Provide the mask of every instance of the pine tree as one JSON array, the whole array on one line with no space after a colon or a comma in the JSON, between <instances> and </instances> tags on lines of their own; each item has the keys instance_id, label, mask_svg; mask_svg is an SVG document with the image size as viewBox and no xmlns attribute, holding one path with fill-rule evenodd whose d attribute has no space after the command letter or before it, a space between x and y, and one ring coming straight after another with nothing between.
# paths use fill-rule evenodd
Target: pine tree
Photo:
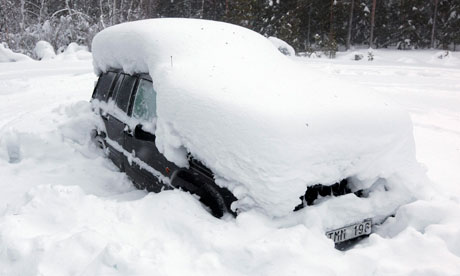
<instances>
[{"instance_id":1,"label":"pine tree","mask_svg":"<svg viewBox=\"0 0 460 276\"><path fill-rule=\"evenodd\" d=\"M374 44L374 34L375 16L376 4L376 0L373 0L372 3L371 19L370 36L369 43L369 47L372 48Z\"/></svg>"},{"instance_id":2,"label":"pine tree","mask_svg":"<svg viewBox=\"0 0 460 276\"><path fill-rule=\"evenodd\" d=\"M347 37L346 44L346 48L347 50L350 49L351 45L351 36L353 24L354 3L355 1L355 0L351 0L350 3L349 15L348 26Z\"/></svg>"}]
</instances>

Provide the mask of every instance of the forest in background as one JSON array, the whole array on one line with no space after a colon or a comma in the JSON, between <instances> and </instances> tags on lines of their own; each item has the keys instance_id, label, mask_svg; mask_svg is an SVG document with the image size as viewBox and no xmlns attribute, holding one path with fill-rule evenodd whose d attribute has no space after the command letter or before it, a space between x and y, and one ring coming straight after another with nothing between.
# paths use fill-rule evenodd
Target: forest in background
<instances>
[{"instance_id":1,"label":"forest in background","mask_svg":"<svg viewBox=\"0 0 460 276\"><path fill-rule=\"evenodd\" d=\"M374 48L394 47L401 49L435 48L457 50L460 39L460 0L230 0L50 0L0 0L0 42L16 51L31 55L37 41L44 40L50 42L58 52L72 42L91 47L91 41L95 34L106 27L123 22L149 18L172 17L201 18L228 22L246 27L267 36L275 36L289 43L299 52L325 51L333 52L355 46L370 46Z\"/></svg>"}]
</instances>

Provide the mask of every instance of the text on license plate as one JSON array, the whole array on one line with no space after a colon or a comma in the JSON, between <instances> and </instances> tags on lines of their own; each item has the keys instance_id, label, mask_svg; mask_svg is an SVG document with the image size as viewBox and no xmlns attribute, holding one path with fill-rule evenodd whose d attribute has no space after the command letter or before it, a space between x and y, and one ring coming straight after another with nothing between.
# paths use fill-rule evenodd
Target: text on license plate
<instances>
[{"instance_id":1,"label":"text on license plate","mask_svg":"<svg viewBox=\"0 0 460 276\"><path fill-rule=\"evenodd\" d=\"M333 230L326 232L326 236L334 241L334 243L338 243L352 239L361 236L370 234L372 230L372 223L371 219L367 219L362 222L354 224L334 230Z\"/></svg>"}]
</instances>

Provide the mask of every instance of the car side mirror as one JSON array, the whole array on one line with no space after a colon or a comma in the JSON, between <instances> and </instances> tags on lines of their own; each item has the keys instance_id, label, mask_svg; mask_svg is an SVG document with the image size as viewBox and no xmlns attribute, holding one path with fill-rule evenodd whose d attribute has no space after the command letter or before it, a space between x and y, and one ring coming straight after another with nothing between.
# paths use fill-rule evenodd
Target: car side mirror
<instances>
[{"instance_id":1,"label":"car side mirror","mask_svg":"<svg viewBox=\"0 0 460 276\"><path fill-rule=\"evenodd\" d=\"M147 141L155 142L155 135L149 132L143 130L142 125L143 124L137 124L134 130L134 136L135 138L140 140Z\"/></svg>"}]
</instances>

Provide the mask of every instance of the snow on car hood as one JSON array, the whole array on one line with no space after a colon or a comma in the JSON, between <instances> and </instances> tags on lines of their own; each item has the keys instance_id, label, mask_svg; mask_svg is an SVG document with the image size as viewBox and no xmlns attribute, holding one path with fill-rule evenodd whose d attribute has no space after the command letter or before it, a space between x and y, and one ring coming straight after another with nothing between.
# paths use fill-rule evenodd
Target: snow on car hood
<instances>
[{"instance_id":1,"label":"snow on car hood","mask_svg":"<svg viewBox=\"0 0 460 276\"><path fill-rule=\"evenodd\" d=\"M360 188L367 188L378 178L389 178L413 167L416 162L411 122L408 115L386 99L380 97L373 92L333 78L321 75L308 67L294 62L280 53L265 37L244 28L224 23L190 19L152 19L117 25L104 30L94 37L92 47L96 74L111 68L120 68L129 73L150 72L157 94L157 113L156 146L169 160L186 167L185 152L190 152L214 172L217 184L228 187L239 199L234 206L241 209L258 208L274 216L282 216L292 211L309 185L320 184L329 185L348 177L359 179Z\"/></svg>"}]
</instances>

